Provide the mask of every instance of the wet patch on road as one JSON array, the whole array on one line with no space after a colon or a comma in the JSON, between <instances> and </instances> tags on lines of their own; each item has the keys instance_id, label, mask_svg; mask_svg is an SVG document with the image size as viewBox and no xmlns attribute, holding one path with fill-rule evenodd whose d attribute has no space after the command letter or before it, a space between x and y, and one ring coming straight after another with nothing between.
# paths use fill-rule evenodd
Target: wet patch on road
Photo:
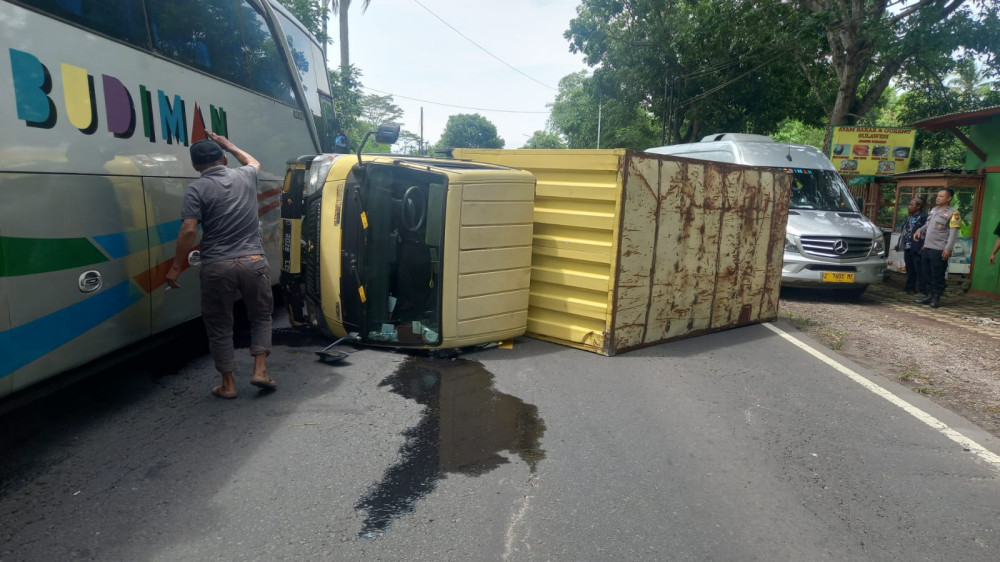
<instances>
[{"instance_id":1,"label":"wet patch on road","mask_svg":"<svg viewBox=\"0 0 1000 562\"><path fill-rule=\"evenodd\" d=\"M398 370L378 385L390 387L391 391L426 407L417 425L403 432L406 441L399 451L399 459L357 503L354 508L368 512L358 537L375 539L384 533L394 519L414 511L417 501L435 489L438 481L449 473L480 476L510 461L501 452L508 451L525 462L533 474L546 455L538 443L546 428L536 406L524 403L521 399L499 392L493 386L493 376L479 362L461 359L451 360L412 356L402 363Z\"/></svg>"}]
</instances>

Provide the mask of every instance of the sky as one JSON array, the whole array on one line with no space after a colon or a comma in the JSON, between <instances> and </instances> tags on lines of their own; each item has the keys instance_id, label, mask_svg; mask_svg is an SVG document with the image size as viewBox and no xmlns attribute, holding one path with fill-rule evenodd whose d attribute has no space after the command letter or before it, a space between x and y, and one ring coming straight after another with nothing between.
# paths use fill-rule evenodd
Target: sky
<instances>
[{"instance_id":1,"label":"sky","mask_svg":"<svg viewBox=\"0 0 1000 562\"><path fill-rule=\"evenodd\" d=\"M545 129L550 104L555 100L559 80L568 74L586 69L582 55L569 53L569 42L562 36L576 12L577 0L393 0L372 0L366 12L361 13L362 0L353 0L349 13L351 62L361 71L366 94L393 95L395 104L405 111L401 127L419 136L423 108L423 139L433 144L441 137L449 115L478 113L494 124L506 148L520 148L535 131ZM330 34L336 42L328 47L328 65L333 68L339 66L339 39L335 15L330 20Z\"/></svg>"}]
</instances>

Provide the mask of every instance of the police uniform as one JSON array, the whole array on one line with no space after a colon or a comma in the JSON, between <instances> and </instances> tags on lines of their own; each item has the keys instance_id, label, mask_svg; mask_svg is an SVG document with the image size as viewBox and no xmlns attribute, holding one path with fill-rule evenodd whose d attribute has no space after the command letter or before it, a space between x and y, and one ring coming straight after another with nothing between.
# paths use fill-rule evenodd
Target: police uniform
<instances>
[{"instance_id":1,"label":"police uniform","mask_svg":"<svg viewBox=\"0 0 1000 562\"><path fill-rule=\"evenodd\" d=\"M958 232L961 225L961 216L956 208L949 205L944 207L935 207L929 212L926 224L918 230L924 243L921 258L922 272L930 281L930 293L927 298L914 301L923 304L929 304L933 307L938 307L945 285L948 262L943 259L943 253L946 249L950 253L953 249L958 237Z\"/></svg>"}]
</instances>

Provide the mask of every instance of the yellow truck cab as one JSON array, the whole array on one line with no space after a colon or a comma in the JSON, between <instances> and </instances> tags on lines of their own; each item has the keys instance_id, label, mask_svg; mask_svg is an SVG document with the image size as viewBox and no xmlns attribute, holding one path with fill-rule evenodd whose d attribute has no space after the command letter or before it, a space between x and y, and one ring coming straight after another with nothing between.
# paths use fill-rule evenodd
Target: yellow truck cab
<instances>
[{"instance_id":1,"label":"yellow truck cab","mask_svg":"<svg viewBox=\"0 0 1000 562\"><path fill-rule=\"evenodd\" d=\"M506 340L525 333L531 265L534 177L528 172L500 166L451 160L372 154L320 154L301 157L289 163L283 188L281 285L292 323L309 323L331 337L353 336L361 343L379 346L430 349L462 348Z\"/></svg>"}]
</instances>

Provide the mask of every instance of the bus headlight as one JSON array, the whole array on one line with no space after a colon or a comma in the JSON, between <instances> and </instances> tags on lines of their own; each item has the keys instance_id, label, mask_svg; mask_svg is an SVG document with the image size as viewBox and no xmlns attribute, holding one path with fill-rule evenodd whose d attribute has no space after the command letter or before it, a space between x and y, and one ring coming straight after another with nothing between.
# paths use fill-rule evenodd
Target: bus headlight
<instances>
[{"instance_id":1,"label":"bus headlight","mask_svg":"<svg viewBox=\"0 0 1000 562\"><path fill-rule=\"evenodd\" d=\"M791 234L786 234L784 248L784 252L789 253L800 253L798 246L798 240L796 236Z\"/></svg>"}]
</instances>

